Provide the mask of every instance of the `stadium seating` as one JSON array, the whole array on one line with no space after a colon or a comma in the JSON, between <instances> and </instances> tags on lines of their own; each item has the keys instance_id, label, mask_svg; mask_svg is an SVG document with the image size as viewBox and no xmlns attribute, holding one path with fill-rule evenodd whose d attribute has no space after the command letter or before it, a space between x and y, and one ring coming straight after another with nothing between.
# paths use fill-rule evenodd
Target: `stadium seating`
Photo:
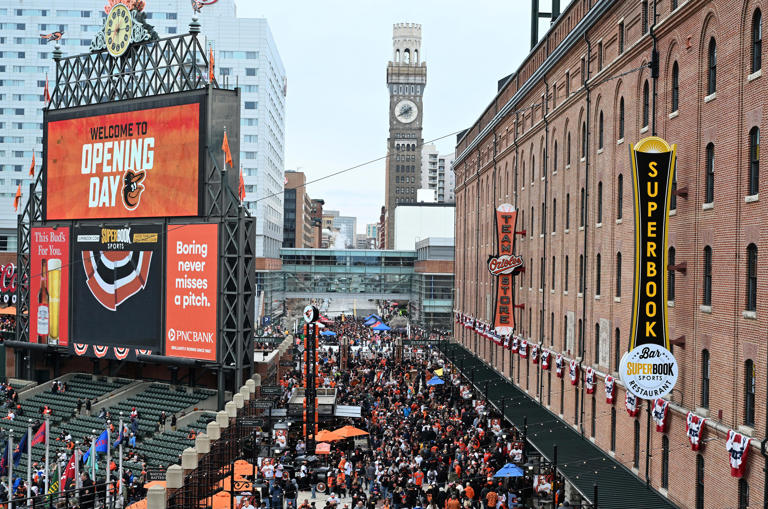
<instances>
[{"instance_id":1,"label":"stadium seating","mask_svg":"<svg viewBox=\"0 0 768 509\"><path fill-rule=\"evenodd\" d=\"M179 462L179 458L183 450L188 447L193 446L194 442L188 438L190 430L194 430L197 433L205 431L207 424L215 419L216 414L212 412L207 412L199 416L196 421L175 431L168 430L137 445L138 452L144 456L150 466L167 466L171 464Z\"/></svg>"}]
</instances>

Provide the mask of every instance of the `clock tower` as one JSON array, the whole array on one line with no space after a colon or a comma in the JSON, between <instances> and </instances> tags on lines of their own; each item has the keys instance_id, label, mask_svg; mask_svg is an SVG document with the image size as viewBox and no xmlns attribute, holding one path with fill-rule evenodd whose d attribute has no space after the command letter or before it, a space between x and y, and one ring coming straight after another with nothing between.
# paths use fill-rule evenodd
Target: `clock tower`
<instances>
[{"instance_id":1,"label":"clock tower","mask_svg":"<svg viewBox=\"0 0 768 509\"><path fill-rule=\"evenodd\" d=\"M399 204L416 203L416 191L420 187L423 105L422 99L426 81L426 65L421 58L421 25L412 23L397 23L393 29L393 56L387 67L387 85L389 89L389 132L385 183L386 203L386 249L394 249L394 211Z\"/></svg>"}]
</instances>

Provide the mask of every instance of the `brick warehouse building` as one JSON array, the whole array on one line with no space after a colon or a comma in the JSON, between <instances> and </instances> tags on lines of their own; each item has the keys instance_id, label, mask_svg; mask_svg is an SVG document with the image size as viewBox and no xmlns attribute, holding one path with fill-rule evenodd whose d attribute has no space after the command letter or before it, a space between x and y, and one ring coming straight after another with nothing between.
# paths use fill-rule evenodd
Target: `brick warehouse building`
<instances>
[{"instance_id":1,"label":"brick warehouse building","mask_svg":"<svg viewBox=\"0 0 768 509\"><path fill-rule=\"evenodd\" d=\"M500 82L497 95L472 127L460 135L456 151L456 312L489 323L492 319L494 283L485 262L495 252L494 209L499 203L512 203L518 211L516 252L525 258L526 269L515 280L517 331L529 341L581 363L581 383L575 386L552 373L467 329L455 323L456 339L633 471L682 508L763 507L766 474L759 444L766 436L768 302L757 298L768 282L766 263L759 263L759 253L766 253L768 208L759 199L759 138L768 121L762 117L768 82L761 74L768 61L761 53L763 13L768 13L768 0L657 0L655 27L652 0L573 0L514 73ZM634 230L630 145L654 132L678 146L677 177L669 224L669 330L681 374L672 394L666 434L650 430L650 448L646 447L646 403L637 417L630 417L625 407L625 391L617 376L618 362L628 347L633 288ZM743 479L732 478L725 443L729 429L750 435L752 442ZM692 451L686 433L686 415L689 410L708 418L700 451ZM656 101L649 62L655 36L660 59ZM614 404L605 403L604 378L609 374L618 378ZM586 394L582 375L589 366L597 372L595 394Z\"/></svg>"}]
</instances>

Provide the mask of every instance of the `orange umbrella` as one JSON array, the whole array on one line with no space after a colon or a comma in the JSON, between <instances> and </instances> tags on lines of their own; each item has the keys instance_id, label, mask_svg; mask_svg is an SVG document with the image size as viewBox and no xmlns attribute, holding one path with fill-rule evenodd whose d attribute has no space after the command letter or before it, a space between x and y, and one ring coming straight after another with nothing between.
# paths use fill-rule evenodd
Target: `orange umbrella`
<instances>
[{"instance_id":1,"label":"orange umbrella","mask_svg":"<svg viewBox=\"0 0 768 509\"><path fill-rule=\"evenodd\" d=\"M326 430L322 430L316 434L315 439L318 442L329 442L341 440L347 437L342 436L335 432Z\"/></svg>"},{"instance_id":2,"label":"orange umbrella","mask_svg":"<svg viewBox=\"0 0 768 509\"><path fill-rule=\"evenodd\" d=\"M359 429L353 426L348 425L334 431L337 434L345 438L350 438L352 437L368 435L369 433L365 431Z\"/></svg>"},{"instance_id":3,"label":"orange umbrella","mask_svg":"<svg viewBox=\"0 0 768 509\"><path fill-rule=\"evenodd\" d=\"M315 453L318 454L330 454L330 445L329 443L321 442L322 443L317 443Z\"/></svg>"}]
</instances>

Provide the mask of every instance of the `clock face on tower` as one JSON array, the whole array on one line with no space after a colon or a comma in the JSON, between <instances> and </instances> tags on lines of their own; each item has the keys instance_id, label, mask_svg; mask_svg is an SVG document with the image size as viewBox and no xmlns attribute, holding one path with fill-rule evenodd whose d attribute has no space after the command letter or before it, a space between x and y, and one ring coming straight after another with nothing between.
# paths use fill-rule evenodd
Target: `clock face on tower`
<instances>
[{"instance_id":1,"label":"clock face on tower","mask_svg":"<svg viewBox=\"0 0 768 509\"><path fill-rule=\"evenodd\" d=\"M132 28L132 18L129 9L123 4L120 3L113 6L107 17L104 32L107 50L111 56L118 57L124 54L130 45Z\"/></svg>"},{"instance_id":2,"label":"clock face on tower","mask_svg":"<svg viewBox=\"0 0 768 509\"><path fill-rule=\"evenodd\" d=\"M401 100L396 105L394 111L395 117L400 123L407 124L413 122L417 118L418 112L418 108L414 102L409 100Z\"/></svg>"}]
</instances>

